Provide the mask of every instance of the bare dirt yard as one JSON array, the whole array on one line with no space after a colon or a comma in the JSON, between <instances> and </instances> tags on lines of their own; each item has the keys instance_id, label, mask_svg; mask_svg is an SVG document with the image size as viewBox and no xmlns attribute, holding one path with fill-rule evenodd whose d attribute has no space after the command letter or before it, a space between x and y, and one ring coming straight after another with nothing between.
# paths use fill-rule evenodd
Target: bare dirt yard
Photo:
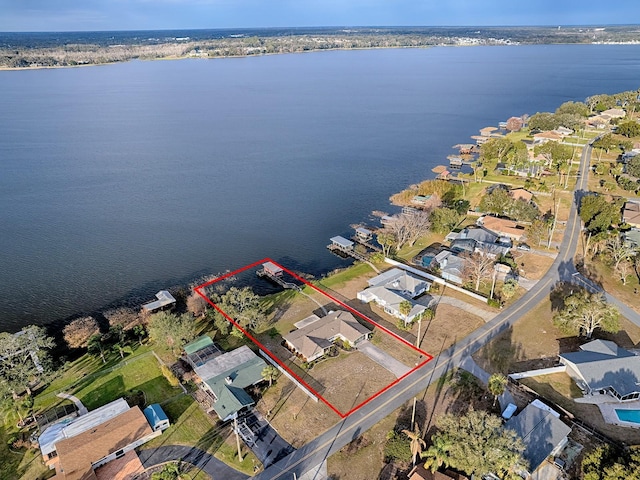
<instances>
[{"instance_id":1,"label":"bare dirt yard","mask_svg":"<svg viewBox=\"0 0 640 480\"><path fill-rule=\"evenodd\" d=\"M521 275L530 280L538 280L543 277L550 267L555 259L556 252L552 250L546 251L541 249L541 251L548 253L552 256L530 252L515 251L514 258L518 266Z\"/></svg>"}]
</instances>

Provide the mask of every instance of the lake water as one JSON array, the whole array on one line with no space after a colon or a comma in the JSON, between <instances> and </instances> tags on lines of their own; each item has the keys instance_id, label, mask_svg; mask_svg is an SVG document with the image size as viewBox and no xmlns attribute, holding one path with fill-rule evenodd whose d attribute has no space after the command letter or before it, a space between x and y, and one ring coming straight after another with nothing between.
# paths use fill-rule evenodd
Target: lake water
<instances>
[{"instance_id":1,"label":"lake water","mask_svg":"<svg viewBox=\"0 0 640 480\"><path fill-rule=\"evenodd\" d=\"M29 323L45 324L120 302L132 296L151 299L156 291L203 275L236 268L268 256L293 269L319 275L346 263L325 250L330 236L350 233L350 223L372 222L371 210L389 210L388 196L408 185L433 176L430 170L480 129L515 115L551 110L566 100L583 100L586 96L639 88L640 47L578 45L341 51L249 58L140 62L86 68L0 72L0 330L16 330Z\"/></svg>"}]
</instances>

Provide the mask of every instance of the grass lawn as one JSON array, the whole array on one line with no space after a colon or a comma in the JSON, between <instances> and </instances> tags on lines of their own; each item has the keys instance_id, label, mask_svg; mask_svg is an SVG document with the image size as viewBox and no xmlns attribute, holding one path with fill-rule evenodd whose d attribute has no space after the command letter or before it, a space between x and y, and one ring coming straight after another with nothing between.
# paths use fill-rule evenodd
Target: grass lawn
<instances>
[{"instance_id":1,"label":"grass lawn","mask_svg":"<svg viewBox=\"0 0 640 480\"><path fill-rule=\"evenodd\" d=\"M0 426L0 478L9 480L22 478L26 480L42 479L51 477L56 471L51 472L42 462L42 458L39 450L34 449L14 451L9 448L7 442L11 435L5 426Z\"/></svg>"},{"instance_id":2,"label":"grass lawn","mask_svg":"<svg viewBox=\"0 0 640 480\"><path fill-rule=\"evenodd\" d=\"M253 473L253 465L259 463L254 455L242 443L243 463L238 462L234 437L227 441L232 434L229 426L219 427L213 421L202 409L192 397L187 395L183 395L162 405L171 422L171 426L160 436L145 444L143 449L159 447L165 445L181 445L194 446L213 455L231 466L248 474Z\"/></svg>"},{"instance_id":3,"label":"grass lawn","mask_svg":"<svg viewBox=\"0 0 640 480\"><path fill-rule=\"evenodd\" d=\"M142 390L145 394L146 404L159 403L182 391L178 388L171 387L161 371L157 359L152 355L135 359L120 368L114 370L94 380L74 393L90 411L96 408L123 396L127 392L133 390Z\"/></svg>"},{"instance_id":4,"label":"grass lawn","mask_svg":"<svg viewBox=\"0 0 640 480\"><path fill-rule=\"evenodd\" d=\"M437 242L442 244L444 241L444 235L433 232L429 232L429 233L421 237L415 242L413 246L406 245L395 255L407 263L411 263L412 259L421 251L430 245Z\"/></svg>"},{"instance_id":5,"label":"grass lawn","mask_svg":"<svg viewBox=\"0 0 640 480\"><path fill-rule=\"evenodd\" d=\"M338 288L355 278L369 274L376 274L367 263L357 263L356 264L341 271L320 280L317 283L320 288ZM305 292L310 289L306 288Z\"/></svg>"},{"instance_id":6,"label":"grass lawn","mask_svg":"<svg viewBox=\"0 0 640 480\"><path fill-rule=\"evenodd\" d=\"M108 358L108 362L105 364L98 358L86 354L81 357L70 364L65 370L61 370L46 388L36 394L34 401L34 412L41 412L61 403L61 399L56 397L56 393L63 391L69 393L76 391L80 388L89 384L103 375L105 371L114 368L122 362L130 362L145 354L149 355L151 347L147 345L140 346L136 345L132 349L130 354L125 356L124 360L117 354L113 354Z\"/></svg>"},{"instance_id":7,"label":"grass lawn","mask_svg":"<svg viewBox=\"0 0 640 480\"><path fill-rule=\"evenodd\" d=\"M626 286L622 284L615 274L612 267L597 260L591 260L586 263L589 278L599 284L608 292L613 292L613 294L631 308L640 313L640 295L633 292L640 289L640 284L637 277L633 272L628 278Z\"/></svg>"}]
</instances>

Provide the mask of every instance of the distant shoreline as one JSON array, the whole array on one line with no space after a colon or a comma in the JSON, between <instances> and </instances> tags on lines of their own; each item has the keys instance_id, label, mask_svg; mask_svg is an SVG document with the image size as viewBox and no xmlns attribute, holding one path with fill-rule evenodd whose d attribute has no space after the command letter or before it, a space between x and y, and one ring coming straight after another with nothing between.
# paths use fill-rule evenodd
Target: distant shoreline
<instances>
[{"instance_id":1,"label":"distant shoreline","mask_svg":"<svg viewBox=\"0 0 640 480\"><path fill-rule=\"evenodd\" d=\"M223 30L200 30L124 32L82 32L0 33L0 70L7 71L104 65L135 60L175 60L189 58L228 58L325 51L409 48L423 48L437 46L486 46L576 44L640 44L640 32L636 26L578 27L472 27L383 27L280 29L253 29Z\"/></svg>"}]
</instances>

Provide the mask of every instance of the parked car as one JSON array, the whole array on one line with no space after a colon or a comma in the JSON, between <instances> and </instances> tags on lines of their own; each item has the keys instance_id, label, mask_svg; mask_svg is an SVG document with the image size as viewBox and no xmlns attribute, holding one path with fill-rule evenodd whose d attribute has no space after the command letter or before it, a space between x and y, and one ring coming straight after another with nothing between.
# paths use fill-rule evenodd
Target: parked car
<instances>
[{"instance_id":1,"label":"parked car","mask_svg":"<svg viewBox=\"0 0 640 480\"><path fill-rule=\"evenodd\" d=\"M531 247L525 243L519 243L516 248L519 250L524 251L530 251L531 249Z\"/></svg>"}]
</instances>

